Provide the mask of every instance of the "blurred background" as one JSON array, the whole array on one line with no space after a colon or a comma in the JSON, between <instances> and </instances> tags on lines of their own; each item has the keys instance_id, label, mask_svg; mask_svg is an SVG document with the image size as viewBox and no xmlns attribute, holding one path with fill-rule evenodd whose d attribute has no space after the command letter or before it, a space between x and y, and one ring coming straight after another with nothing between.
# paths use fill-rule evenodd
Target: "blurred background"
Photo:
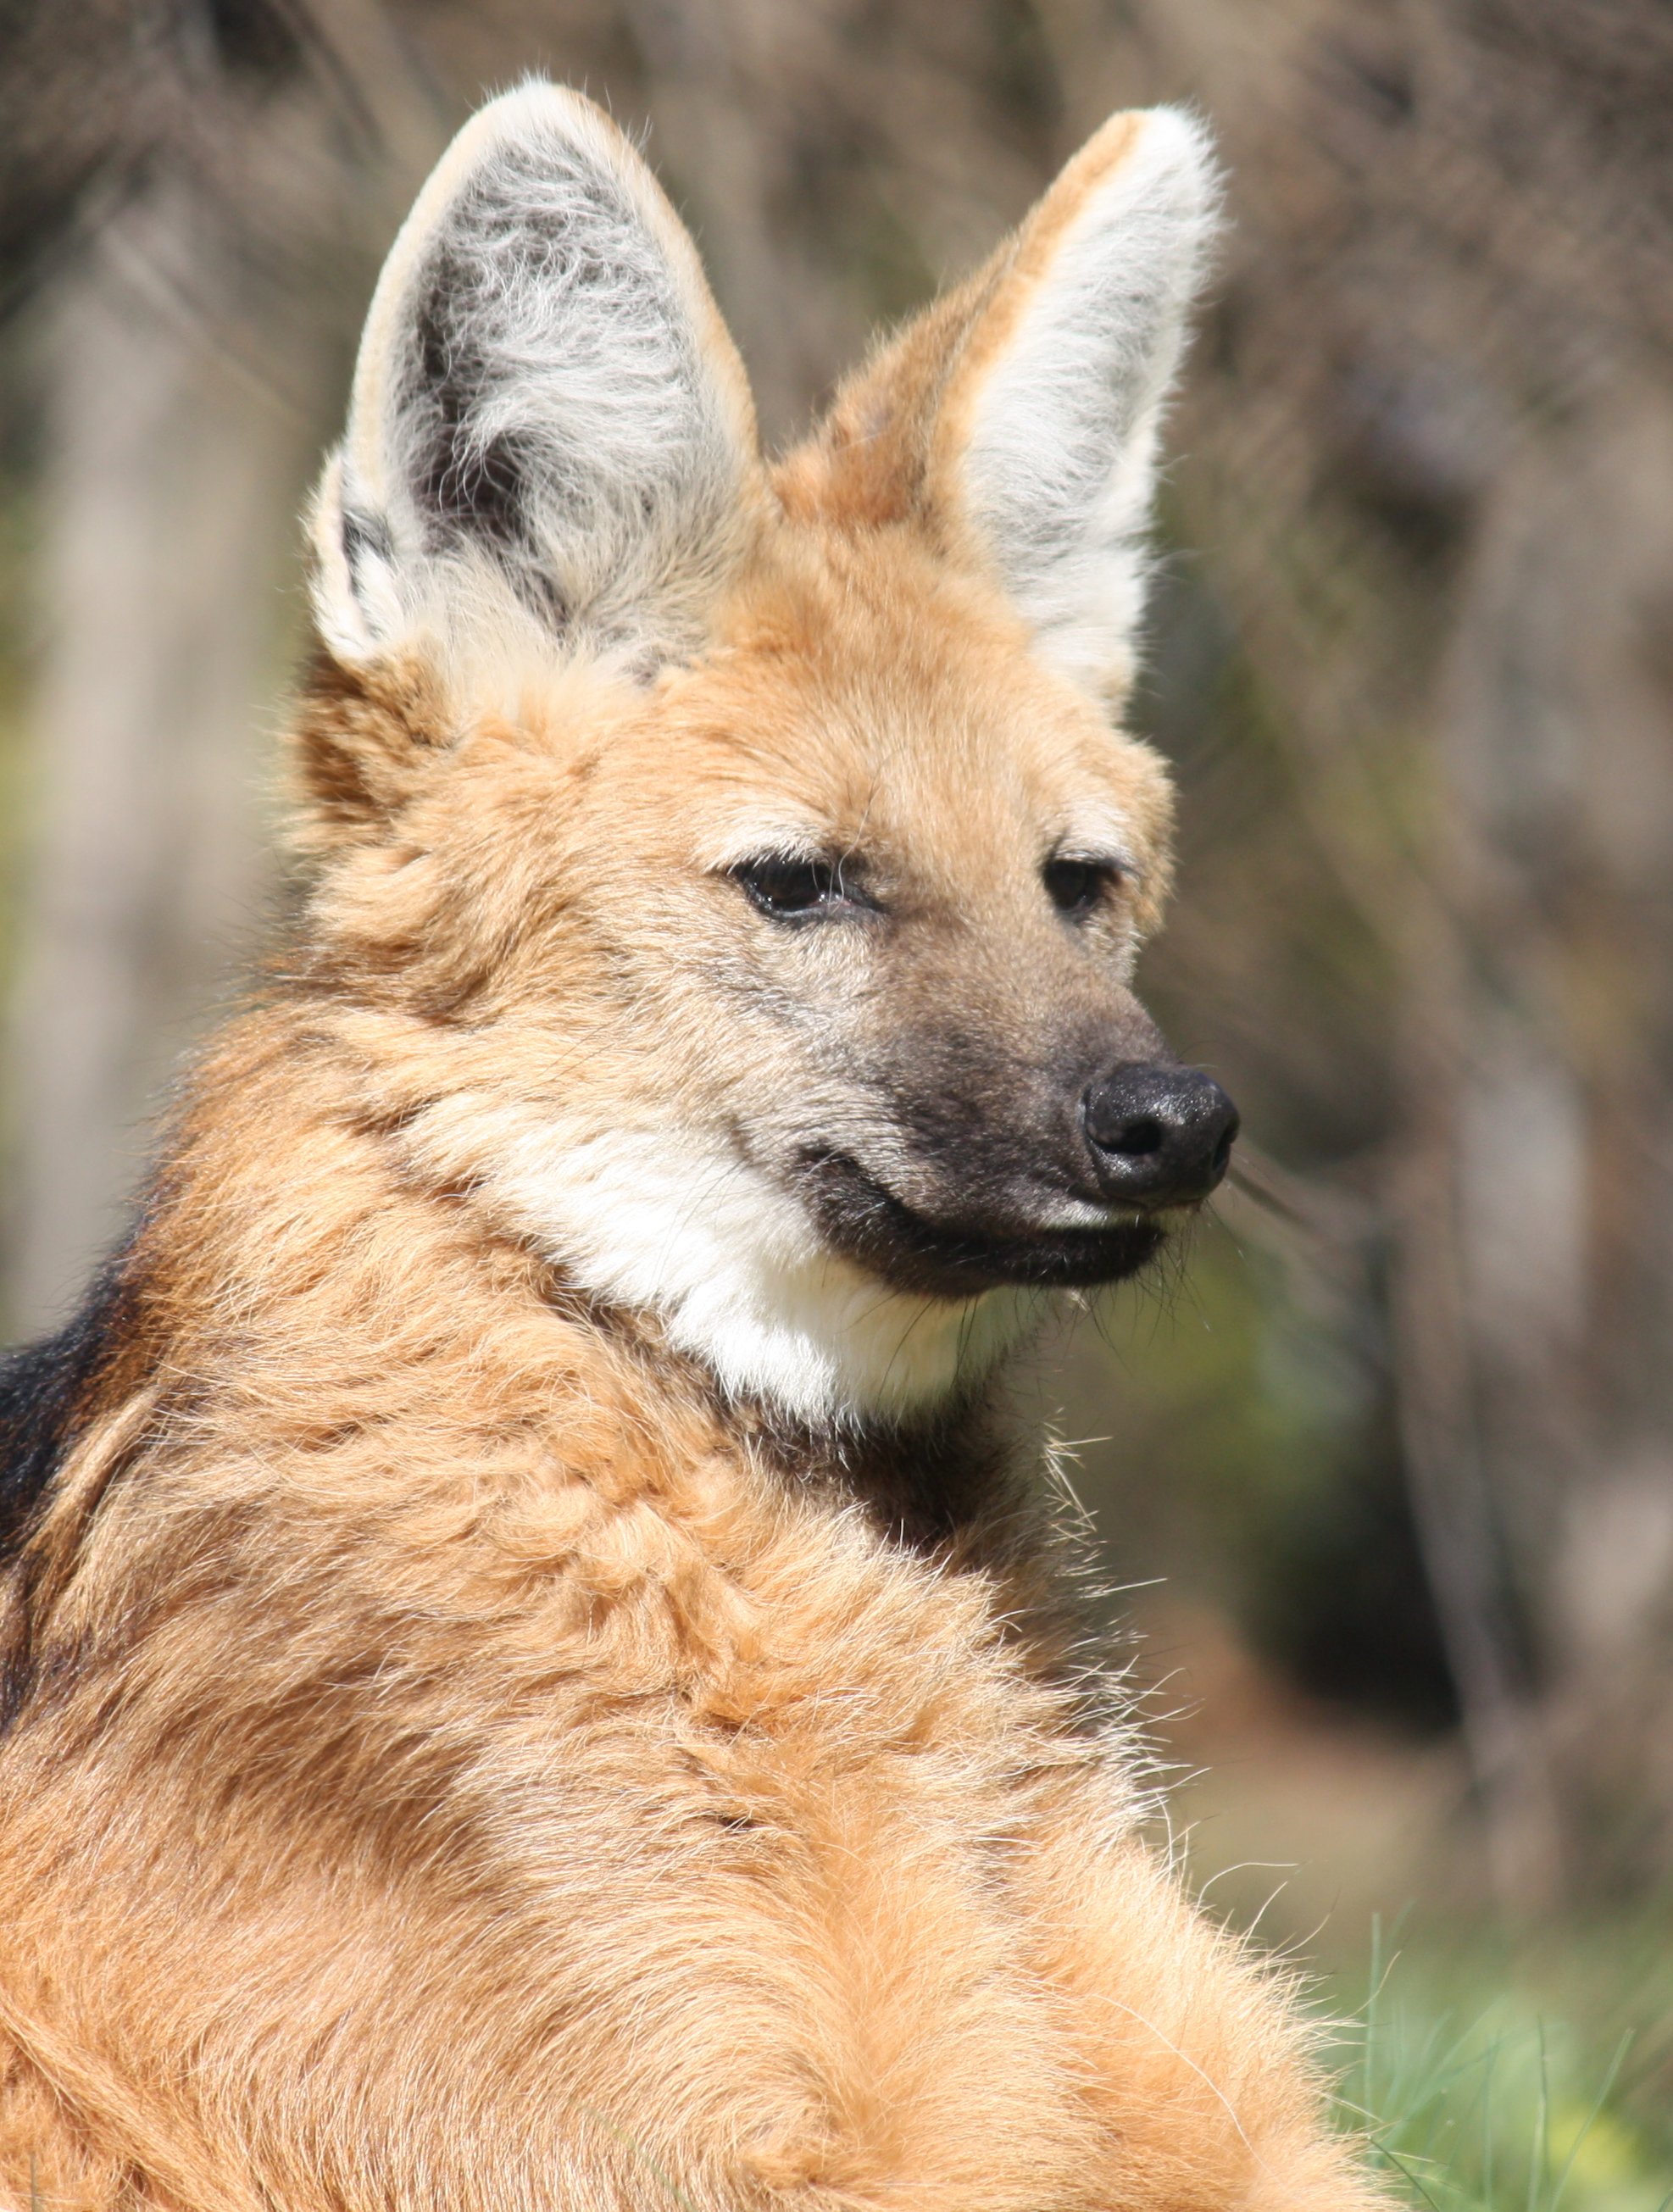
<instances>
[{"instance_id":1,"label":"blurred background","mask_svg":"<svg viewBox=\"0 0 1673 2212\"><path fill-rule=\"evenodd\" d=\"M1030 1385L1068 1443L1177 1790L1175 1839L1212 1908L1305 1959L1339 2027L1345 2113L1368 2112L1401 2191L1433 2205L1665 2212L1673 2193L1673 8L1644 0L11 0L0 34L0 951L6 994L0 1316L14 1337L61 1315L119 1225L171 1066L228 995L283 888L271 848L270 755L302 621L296 511L338 418L377 263L420 177L468 107L531 68L583 85L636 131L698 236L777 441L790 437L868 334L980 256L1110 109L1184 98L1213 120L1230 172L1228 239L1174 419L1149 666L1135 718L1177 768L1184 855L1175 919L1147 961L1146 988L1181 1052L1214 1068L1245 1109L1244 1163L1183 1266L1047 1352Z\"/></svg>"}]
</instances>

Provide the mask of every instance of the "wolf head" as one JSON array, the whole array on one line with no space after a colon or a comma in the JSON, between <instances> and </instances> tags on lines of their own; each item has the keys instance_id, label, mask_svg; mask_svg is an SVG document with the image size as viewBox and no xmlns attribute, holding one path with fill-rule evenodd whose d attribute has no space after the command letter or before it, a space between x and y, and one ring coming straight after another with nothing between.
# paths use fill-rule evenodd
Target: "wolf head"
<instances>
[{"instance_id":1,"label":"wolf head","mask_svg":"<svg viewBox=\"0 0 1673 2212\"><path fill-rule=\"evenodd\" d=\"M686 234L642 161L599 110L572 93L532 82L477 114L422 193L380 280L359 357L348 429L314 507L315 609L325 653L299 726L309 837L320 860L311 940L369 1085L413 1171L472 1196L593 1297L649 1314L722 1383L813 1421L905 1416L958 1390L1009 1340L1043 1291L1129 1274L1223 1173L1236 1115L1214 1084L1172 1063L1130 988L1135 956L1166 892L1169 790L1161 764L1117 723L1132 667L1158 428L1213 218L1213 169L1199 129L1168 109L1115 117L987 264L879 348L809 441L770 469L760 457L747 382Z\"/></svg>"}]
</instances>

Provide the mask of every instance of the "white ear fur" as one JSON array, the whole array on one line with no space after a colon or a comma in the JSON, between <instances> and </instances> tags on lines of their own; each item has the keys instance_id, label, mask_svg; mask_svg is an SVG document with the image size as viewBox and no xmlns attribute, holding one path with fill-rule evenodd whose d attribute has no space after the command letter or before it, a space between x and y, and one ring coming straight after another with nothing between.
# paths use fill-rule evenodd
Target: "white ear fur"
<instances>
[{"instance_id":1,"label":"white ear fur","mask_svg":"<svg viewBox=\"0 0 1673 2212\"><path fill-rule=\"evenodd\" d=\"M522 627L648 666L693 647L749 525L760 471L748 386L686 233L642 161L599 109L574 93L534 81L484 106L460 132L421 192L380 276L356 363L347 436L323 478L313 515L315 611L327 644L350 664L384 653L417 635L468 653L472 629Z\"/></svg>"},{"instance_id":2,"label":"white ear fur","mask_svg":"<svg viewBox=\"0 0 1673 2212\"><path fill-rule=\"evenodd\" d=\"M982 312L947 399L955 501L1016 606L1036 630L1040 653L1070 679L1097 693L1127 675L1145 586L1144 537L1152 501L1160 415L1183 349L1188 311L1200 282L1216 217L1216 175L1206 131L1183 111L1165 108L1112 118L1070 165L1019 234L1013 259Z\"/></svg>"}]
</instances>

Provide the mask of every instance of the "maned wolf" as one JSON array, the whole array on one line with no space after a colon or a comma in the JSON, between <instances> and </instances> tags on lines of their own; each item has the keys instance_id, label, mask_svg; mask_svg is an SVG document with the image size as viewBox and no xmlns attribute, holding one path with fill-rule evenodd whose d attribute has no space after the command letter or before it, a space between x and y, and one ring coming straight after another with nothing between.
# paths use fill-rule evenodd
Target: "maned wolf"
<instances>
[{"instance_id":1,"label":"maned wolf","mask_svg":"<svg viewBox=\"0 0 1673 2212\"><path fill-rule=\"evenodd\" d=\"M1324 2124L1305 2035L1281 1989L1197 1917L1138 1838L1138 1759L1055 1594L1049 1489L998 1410L1002 1358L1057 1294L1129 1275L1223 1172L1235 1115L1213 1083L1172 1063L1129 989L1133 956L1165 891L1168 793L1159 763L1113 726L1129 666L1156 428L1211 214L1210 165L1195 126L1168 111L1112 119L987 265L876 354L810 442L770 471L758 457L745 381L685 234L634 150L585 100L531 83L471 123L423 193L385 270L314 524L319 651L296 716L307 919L192 1080L134 1235L71 1328L9 1369L0 1834L0 2187L9 2204L277 2212L787 2206L958 2212L1345 2212L1375 2200Z\"/></svg>"}]
</instances>

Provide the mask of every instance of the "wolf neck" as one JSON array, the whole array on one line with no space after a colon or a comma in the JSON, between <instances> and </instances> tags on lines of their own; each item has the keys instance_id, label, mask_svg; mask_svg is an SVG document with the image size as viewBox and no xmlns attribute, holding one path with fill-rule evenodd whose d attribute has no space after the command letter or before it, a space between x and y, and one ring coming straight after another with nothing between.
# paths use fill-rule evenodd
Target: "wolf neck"
<instances>
[{"instance_id":1,"label":"wolf neck","mask_svg":"<svg viewBox=\"0 0 1673 2212\"><path fill-rule=\"evenodd\" d=\"M621 1131L576 1139L532 1125L501 1146L494 1194L576 1285L605 1302L653 1316L671 1346L703 1366L726 1396L759 1403L786 1421L825 1431L923 1419L968 1395L1019 1340L1039 1304L1037 1293L1002 1289L958 1302L894 1291L824 1245L800 1206L760 1170L717 1141L672 1143L666 1133Z\"/></svg>"},{"instance_id":2,"label":"wolf neck","mask_svg":"<svg viewBox=\"0 0 1673 2212\"><path fill-rule=\"evenodd\" d=\"M746 1258L679 1300L663 1317L671 1341L701 1361L727 1395L759 1402L782 1420L834 1437L934 1420L980 1388L1022 1333L1025 1319L1019 1297L1001 1291L960 1304L891 1292L838 1260L818 1261L782 1281Z\"/></svg>"},{"instance_id":3,"label":"wolf neck","mask_svg":"<svg viewBox=\"0 0 1673 2212\"><path fill-rule=\"evenodd\" d=\"M205 1434L222 1420L225 1455L261 1464L362 1465L366 1478L451 1482L528 1448L539 1466L637 1484L668 1454L684 1471L734 1462L749 1497L763 1471L812 1498L861 1503L879 1525L914 1543L940 1544L989 1512L1023 1466L983 1385L1024 1314L894 1313L891 1337L876 1331L877 1285L800 1278L808 1309L780 1323L771 1300L790 1295L767 1258L727 1249L713 1202L749 1176L709 1183L709 1209L690 1209L672 1231L649 1180L623 1188L593 1160L592 1182L550 1152L523 1155L520 1206L494 1174L447 1182L406 1115L372 1113L354 1057L332 1045L313 1006L279 1004L230 1024L199 1070L125 1279L145 1287L146 1328L126 1346L137 1359L192 1380ZM553 1195L580 1188L596 1210L597 1248L583 1239L588 1205L560 1218ZM619 1267L575 1265L602 1249Z\"/></svg>"}]
</instances>

